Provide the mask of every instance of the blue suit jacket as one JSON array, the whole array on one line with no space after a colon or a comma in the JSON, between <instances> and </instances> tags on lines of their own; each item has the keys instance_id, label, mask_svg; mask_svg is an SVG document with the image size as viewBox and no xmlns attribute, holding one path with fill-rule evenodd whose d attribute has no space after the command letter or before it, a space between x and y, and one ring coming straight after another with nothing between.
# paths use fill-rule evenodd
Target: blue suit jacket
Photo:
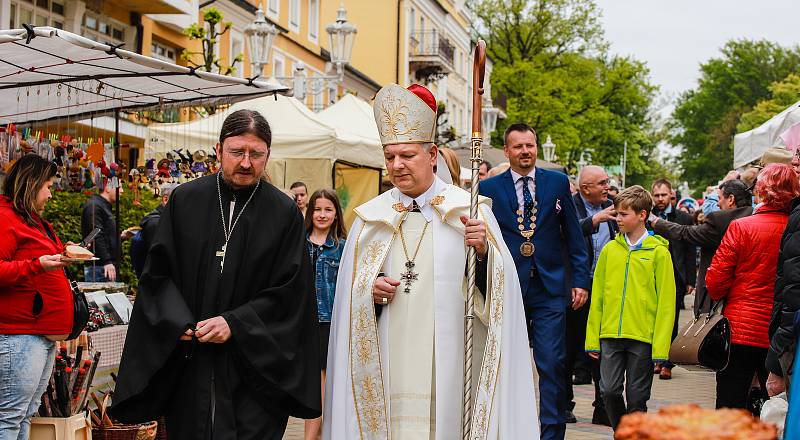
<instances>
[{"instance_id":1,"label":"blue suit jacket","mask_svg":"<svg viewBox=\"0 0 800 440\"><path fill-rule=\"evenodd\" d=\"M480 194L492 199L492 210L500 225L504 240L512 253L518 272L522 291L524 296L528 295L529 275L533 261L544 285L550 295L556 297L564 297L572 287L589 289L590 279L587 249L578 222L576 209L570 191L567 176L558 172L536 168L535 180L536 184L535 198L538 203L538 209L535 232L532 241L535 247L534 257L523 257L520 253L520 246L525 240L520 233L517 218L518 200L510 170L480 183L479 190ZM572 267L572 286L565 286L565 266L568 262Z\"/></svg>"}]
</instances>

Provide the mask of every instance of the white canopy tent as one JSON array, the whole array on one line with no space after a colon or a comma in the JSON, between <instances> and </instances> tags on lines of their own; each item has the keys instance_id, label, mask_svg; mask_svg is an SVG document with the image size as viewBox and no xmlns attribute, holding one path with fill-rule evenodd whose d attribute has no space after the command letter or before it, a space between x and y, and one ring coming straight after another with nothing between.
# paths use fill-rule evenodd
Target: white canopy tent
<instances>
[{"instance_id":1,"label":"white canopy tent","mask_svg":"<svg viewBox=\"0 0 800 440\"><path fill-rule=\"evenodd\" d=\"M319 119L335 129L338 137L344 139L349 139L353 142L358 142L370 147L373 151L382 152L382 147L376 123L374 119L372 106L365 101L351 94L347 94L337 102L317 114ZM383 166L383 155L379 154L381 163L377 166Z\"/></svg>"},{"instance_id":2,"label":"white canopy tent","mask_svg":"<svg viewBox=\"0 0 800 440\"><path fill-rule=\"evenodd\" d=\"M303 181L311 192L320 188L336 188L346 207L354 207L378 194L380 186L380 174L384 161L376 130L375 139L371 139L341 127L330 125L295 98L276 95L237 103L225 111L203 119L182 123L149 125L144 157L160 159L174 150L181 149L212 151L218 141L220 130L224 119L232 112L242 109L258 110L268 121L272 129L272 143L268 171L271 180L277 187L288 188L294 181ZM347 209L346 220L352 220L352 209Z\"/></svg>"},{"instance_id":3,"label":"white canopy tent","mask_svg":"<svg viewBox=\"0 0 800 440\"><path fill-rule=\"evenodd\" d=\"M94 41L78 35L50 27L0 30L0 102L4 103L0 113L0 124L27 123L108 113L119 110L152 108L156 106L197 105L217 105L269 94L287 92L287 87L265 82L230 77L175 65Z\"/></svg>"},{"instance_id":4,"label":"white canopy tent","mask_svg":"<svg viewBox=\"0 0 800 440\"><path fill-rule=\"evenodd\" d=\"M780 137L794 126L800 123L800 101L799 101L760 126L752 130L738 134L734 138L734 168L739 168L759 159L768 148L773 147L785 147L785 140Z\"/></svg>"}]
</instances>

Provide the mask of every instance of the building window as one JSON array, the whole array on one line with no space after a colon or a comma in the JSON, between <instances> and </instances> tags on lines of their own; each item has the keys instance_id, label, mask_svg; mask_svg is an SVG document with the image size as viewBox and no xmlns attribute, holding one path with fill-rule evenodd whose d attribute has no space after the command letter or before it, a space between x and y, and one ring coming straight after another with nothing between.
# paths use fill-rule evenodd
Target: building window
<instances>
[{"instance_id":1,"label":"building window","mask_svg":"<svg viewBox=\"0 0 800 440\"><path fill-rule=\"evenodd\" d=\"M22 27L22 24L32 24L36 26L51 26L59 29L63 29L64 17L64 5L60 1L40 0L33 1L29 0L25 1L11 1L9 10L10 16L9 24L11 29Z\"/></svg>"},{"instance_id":2,"label":"building window","mask_svg":"<svg viewBox=\"0 0 800 440\"><path fill-rule=\"evenodd\" d=\"M285 60L282 55L273 54L273 77L281 77L285 76L284 68L285 64Z\"/></svg>"},{"instance_id":3,"label":"building window","mask_svg":"<svg viewBox=\"0 0 800 440\"><path fill-rule=\"evenodd\" d=\"M334 84L329 84L328 87L328 101L327 105L329 106L335 104L338 99L338 93L337 86Z\"/></svg>"},{"instance_id":4,"label":"building window","mask_svg":"<svg viewBox=\"0 0 800 440\"><path fill-rule=\"evenodd\" d=\"M413 34L416 24L416 12L415 8L411 7L409 11L408 24L408 30L410 35L414 35Z\"/></svg>"},{"instance_id":5,"label":"building window","mask_svg":"<svg viewBox=\"0 0 800 440\"><path fill-rule=\"evenodd\" d=\"M108 17L103 15L97 15L87 12L84 16L82 31L83 36L101 43L118 45L125 42L125 34L127 30L127 26Z\"/></svg>"},{"instance_id":6,"label":"building window","mask_svg":"<svg viewBox=\"0 0 800 440\"><path fill-rule=\"evenodd\" d=\"M230 45L229 64L233 63L237 56L241 54L243 58L244 41L241 33L237 31L231 30L230 39ZM240 78L244 76L244 60L242 57L242 61L236 64L235 70L232 75Z\"/></svg>"},{"instance_id":7,"label":"building window","mask_svg":"<svg viewBox=\"0 0 800 440\"><path fill-rule=\"evenodd\" d=\"M290 30L296 33L300 33L301 9L301 0L289 0L289 26Z\"/></svg>"},{"instance_id":8,"label":"building window","mask_svg":"<svg viewBox=\"0 0 800 440\"><path fill-rule=\"evenodd\" d=\"M280 7L280 0L267 0L267 15L275 19L279 19Z\"/></svg>"},{"instance_id":9,"label":"building window","mask_svg":"<svg viewBox=\"0 0 800 440\"><path fill-rule=\"evenodd\" d=\"M154 41L151 45L151 52L150 56L153 58L172 63L177 63L177 53L178 51L174 48Z\"/></svg>"},{"instance_id":10,"label":"building window","mask_svg":"<svg viewBox=\"0 0 800 440\"><path fill-rule=\"evenodd\" d=\"M309 40L315 43L318 43L319 21L319 0L309 0L309 9L308 13L309 19Z\"/></svg>"}]
</instances>

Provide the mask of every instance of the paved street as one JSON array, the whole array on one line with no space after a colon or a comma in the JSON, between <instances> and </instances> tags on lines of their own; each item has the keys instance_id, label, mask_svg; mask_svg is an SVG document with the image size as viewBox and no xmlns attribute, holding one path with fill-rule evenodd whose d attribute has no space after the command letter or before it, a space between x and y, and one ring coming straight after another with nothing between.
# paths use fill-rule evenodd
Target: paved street
<instances>
[{"instance_id":1,"label":"paved street","mask_svg":"<svg viewBox=\"0 0 800 440\"><path fill-rule=\"evenodd\" d=\"M677 366L673 371L673 379L669 381L663 381L654 376L652 395L648 408L653 411L664 405L693 402L705 407L714 408L715 382L714 374L706 371L690 371ZM582 385L575 388L576 405L575 413L579 423L567 425L567 440L606 440L612 438L612 430L606 427L591 424L593 389L593 385ZM291 420L284 440L303 440L303 426L301 420ZM681 324L689 319L690 314L685 312L681 314ZM693 303L693 297L686 297L686 305Z\"/></svg>"}]
</instances>

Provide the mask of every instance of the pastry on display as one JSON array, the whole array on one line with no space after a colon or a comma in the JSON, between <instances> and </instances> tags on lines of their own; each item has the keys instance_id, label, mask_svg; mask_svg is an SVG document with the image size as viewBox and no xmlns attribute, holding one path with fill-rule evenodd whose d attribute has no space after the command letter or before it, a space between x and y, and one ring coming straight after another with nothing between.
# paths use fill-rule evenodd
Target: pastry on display
<instances>
[{"instance_id":1,"label":"pastry on display","mask_svg":"<svg viewBox=\"0 0 800 440\"><path fill-rule=\"evenodd\" d=\"M750 412L742 409L704 409L694 404L673 405L662 408L656 413L648 413L638 412L626 415L622 419L613 437L617 440L777 440L777 429L775 425L763 422L752 416Z\"/></svg>"}]
</instances>

